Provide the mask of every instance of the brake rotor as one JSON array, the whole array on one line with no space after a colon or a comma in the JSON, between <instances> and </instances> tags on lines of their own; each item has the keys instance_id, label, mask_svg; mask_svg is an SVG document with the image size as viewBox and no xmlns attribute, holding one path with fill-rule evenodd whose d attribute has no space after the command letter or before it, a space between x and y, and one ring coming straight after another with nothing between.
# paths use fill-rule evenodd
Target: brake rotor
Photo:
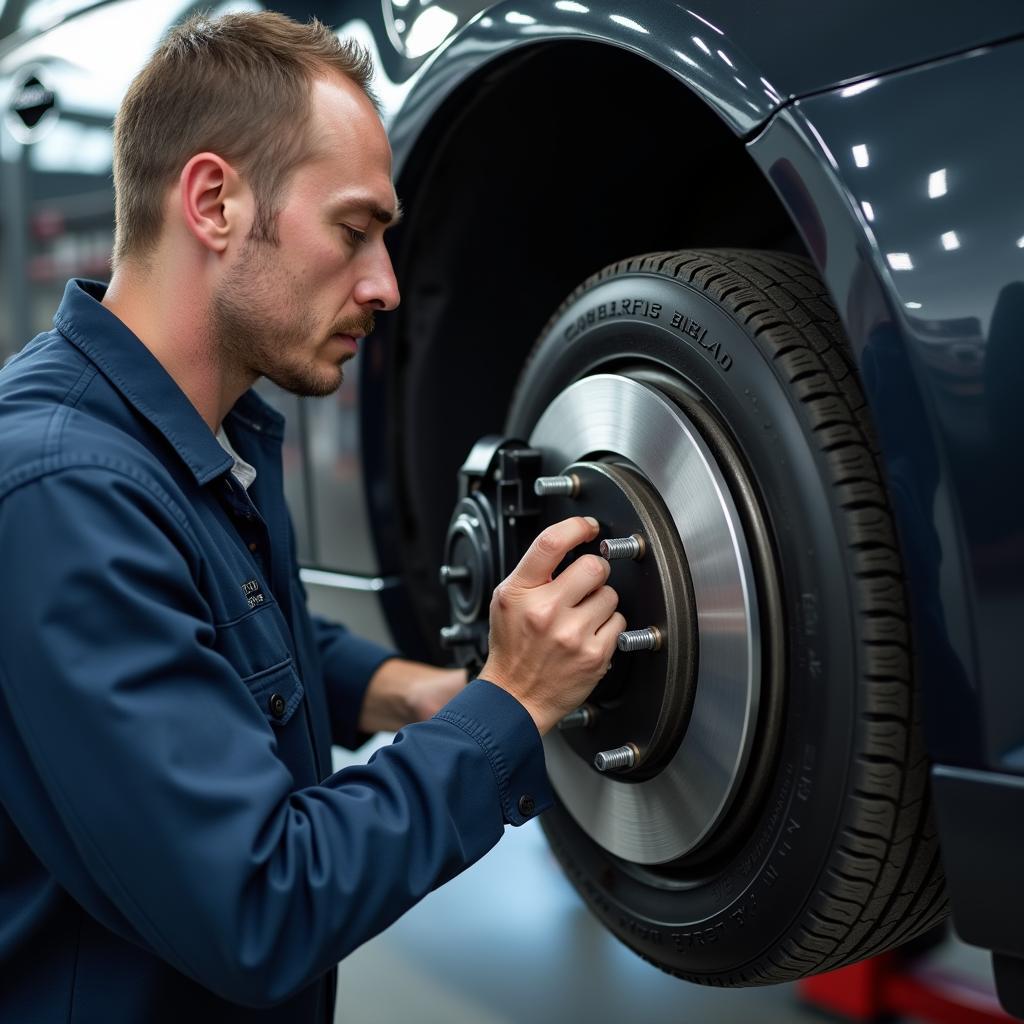
<instances>
[{"instance_id":1,"label":"brake rotor","mask_svg":"<svg viewBox=\"0 0 1024 1024\"><path fill-rule=\"evenodd\" d=\"M596 771L589 756L592 748L569 733L551 732L544 738L548 773L561 801L580 826L607 851L637 864L666 864L696 849L720 823L733 802L752 748L760 694L760 649L757 599L750 559L737 511L717 462L690 419L655 388L618 375L596 375L579 380L557 396L538 421L529 443L542 452L544 473L559 474L574 463L624 461L657 499L648 504L665 509L668 521L654 528L664 549L678 545L683 566L674 582L686 598L685 621L664 636L664 645L676 645L676 670L671 674L653 658L645 670L637 655L619 652L615 660L638 658L617 698L625 706L650 700L649 693L682 686L677 702L692 708L671 720L672 735L662 736L658 756L646 762L648 771L621 778ZM627 591L619 604L631 630L653 624L634 620ZM591 514L583 487L578 498L564 514ZM695 672L678 672L679 654L697 655ZM623 732L645 718L640 713L621 716ZM687 626L696 629L697 651L685 652L681 646L693 642ZM650 601L635 600L636 611L649 614ZM639 743L623 733L617 744ZM672 575L668 558L662 559L667 577Z\"/></svg>"}]
</instances>

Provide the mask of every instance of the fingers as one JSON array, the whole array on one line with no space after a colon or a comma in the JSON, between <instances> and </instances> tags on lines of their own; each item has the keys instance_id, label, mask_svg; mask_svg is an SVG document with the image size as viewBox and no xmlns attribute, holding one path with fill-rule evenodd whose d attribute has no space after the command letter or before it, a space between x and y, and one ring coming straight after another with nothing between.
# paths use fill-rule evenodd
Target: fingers
<instances>
[{"instance_id":1,"label":"fingers","mask_svg":"<svg viewBox=\"0 0 1024 1024\"><path fill-rule=\"evenodd\" d=\"M599 529L596 519L579 516L564 520L545 529L534 541L509 578L513 585L525 588L532 588L548 583L554 570L572 549L595 538Z\"/></svg>"},{"instance_id":2,"label":"fingers","mask_svg":"<svg viewBox=\"0 0 1024 1024\"><path fill-rule=\"evenodd\" d=\"M609 660L617 648L617 640L620 633L626 630L627 626L624 616L616 611L597 631L595 636L605 644Z\"/></svg>"},{"instance_id":3,"label":"fingers","mask_svg":"<svg viewBox=\"0 0 1024 1024\"><path fill-rule=\"evenodd\" d=\"M608 561L595 555L583 555L578 558L561 573L550 585L561 602L569 606L577 605L594 592L606 584L612 567Z\"/></svg>"},{"instance_id":4,"label":"fingers","mask_svg":"<svg viewBox=\"0 0 1024 1024\"><path fill-rule=\"evenodd\" d=\"M577 605L577 611L581 613L585 631L590 634L596 634L617 609L619 597L616 591L609 586L604 586L588 596Z\"/></svg>"}]
</instances>

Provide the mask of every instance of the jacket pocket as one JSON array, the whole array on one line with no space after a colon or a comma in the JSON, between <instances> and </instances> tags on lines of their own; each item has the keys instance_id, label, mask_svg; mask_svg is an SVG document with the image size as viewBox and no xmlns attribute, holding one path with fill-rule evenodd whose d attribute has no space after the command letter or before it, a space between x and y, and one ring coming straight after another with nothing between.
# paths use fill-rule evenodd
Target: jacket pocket
<instances>
[{"instance_id":1,"label":"jacket pocket","mask_svg":"<svg viewBox=\"0 0 1024 1024\"><path fill-rule=\"evenodd\" d=\"M251 694L271 725L280 726L286 725L303 699L304 689L290 657L283 662L243 679Z\"/></svg>"},{"instance_id":2,"label":"jacket pocket","mask_svg":"<svg viewBox=\"0 0 1024 1024\"><path fill-rule=\"evenodd\" d=\"M247 680L270 670L280 668L291 656L286 627L276 605L268 604L237 619L215 625L214 649L229 662L243 679Z\"/></svg>"}]
</instances>

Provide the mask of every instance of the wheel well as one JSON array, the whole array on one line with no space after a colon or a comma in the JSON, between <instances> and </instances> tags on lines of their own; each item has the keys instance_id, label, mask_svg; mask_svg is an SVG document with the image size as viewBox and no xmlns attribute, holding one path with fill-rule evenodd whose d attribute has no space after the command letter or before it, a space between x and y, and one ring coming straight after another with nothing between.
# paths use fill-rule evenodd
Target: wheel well
<instances>
[{"instance_id":1,"label":"wheel well","mask_svg":"<svg viewBox=\"0 0 1024 1024\"><path fill-rule=\"evenodd\" d=\"M422 631L430 646L448 610L435 577L456 492L456 473L474 441L483 434L502 432L506 409L521 366L548 318L577 284L609 262L645 252L699 246L724 246L805 252L788 215L743 144L696 93L645 58L606 44L575 41L541 44L486 69L446 102L405 163L397 188L410 214L400 232L396 263L404 297L391 347L387 418L393 507L398 517L399 565L410 587Z\"/></svg>"}]
</instances>

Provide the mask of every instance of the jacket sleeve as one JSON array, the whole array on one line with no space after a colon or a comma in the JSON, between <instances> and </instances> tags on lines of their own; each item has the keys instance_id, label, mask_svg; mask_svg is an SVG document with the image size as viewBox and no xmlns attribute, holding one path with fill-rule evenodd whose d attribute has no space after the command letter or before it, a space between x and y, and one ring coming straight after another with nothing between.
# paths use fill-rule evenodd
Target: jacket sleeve
<instances>
[{"instance_id":1,"label":"jacket sleeve","mask_svg":"<svg viewBox=\"0 0 1024 1024\"><path fill-rule=\"evenodd\" d=\"M505 823L522 824L525 810L541 811L551 802L539 736L526 710L503 690L476 680L433 719L406 728L367 765L346 769L314 787L298 790L276 751L274 732L235 669L213 649L211 613L196 583L205 569L182 510L151 480L122 465L68 467L22 484L0 500L0 558L9 599L0 623L0 799L26 840L59 885L106 927L151 949L182 972L228 1000L252 1006L272 1005L293 995L443 882L478 860L501 836Z\"/></svg>"},{"instance_id":2,"label":"jacket sleeve","mask_svg":"<svg viewBox=\"0 0 1024 1024\"><path fill-rule=\"evenodd\" d=\"M397 656L397 652L350 632L346 627L317 615L311 615L329 708L332 742L354 750L368 739L369 734L358 731L358 723L366 691L375 672L388 659Z\"/></svg>"}]
</instances>

